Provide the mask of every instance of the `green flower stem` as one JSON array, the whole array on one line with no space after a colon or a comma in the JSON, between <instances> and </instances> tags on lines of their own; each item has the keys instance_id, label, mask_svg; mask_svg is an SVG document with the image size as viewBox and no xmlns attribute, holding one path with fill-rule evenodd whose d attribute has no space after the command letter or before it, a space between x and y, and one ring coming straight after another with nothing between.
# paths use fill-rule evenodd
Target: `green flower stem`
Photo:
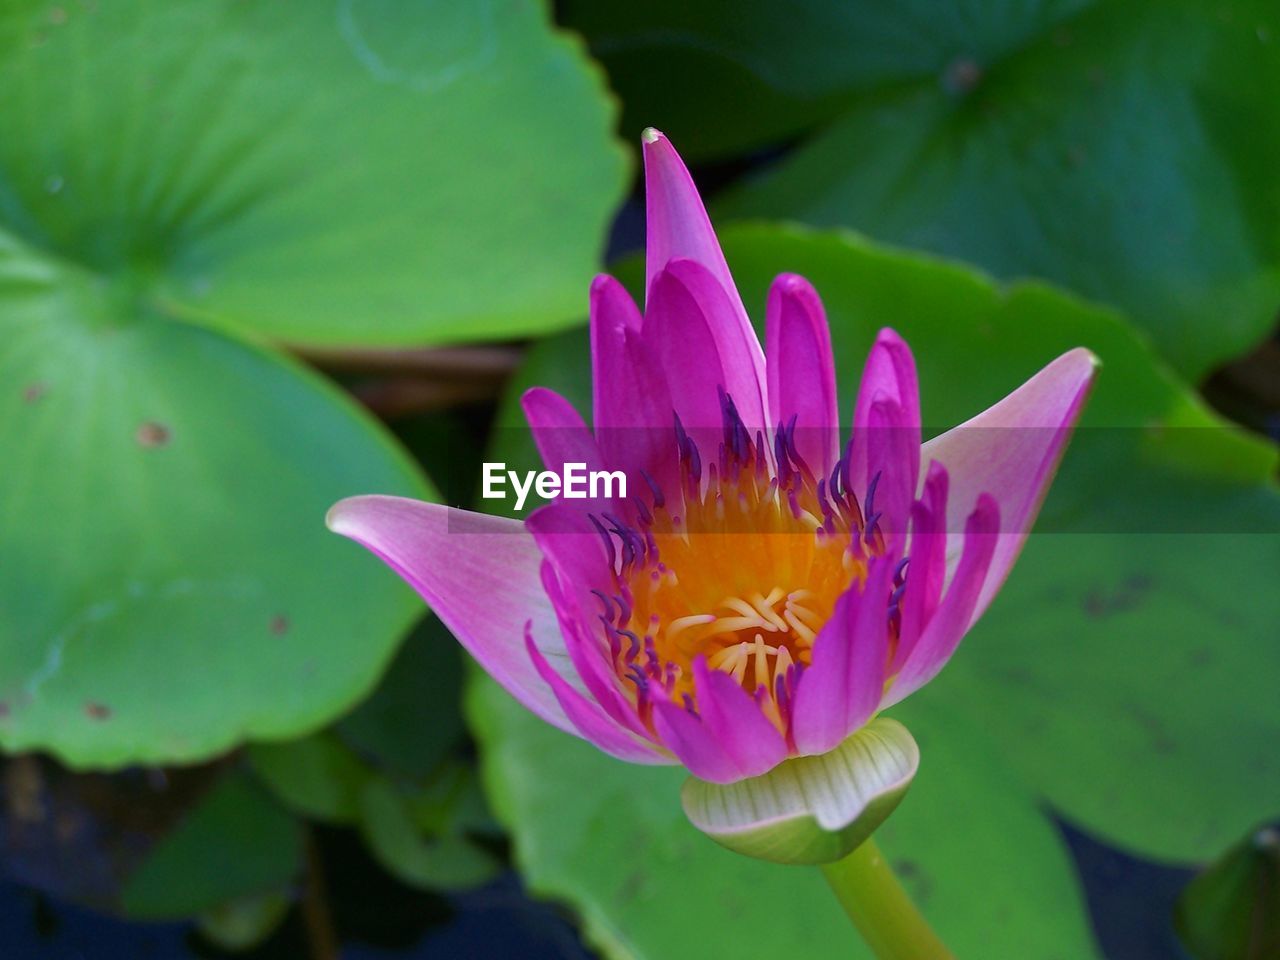
<instances>
[{"instance_id":1,"label":"green flower stem","mask_svg":"<svg viewBox=\"0 0 1280 960\"><path fill-rule=\"evenodd\" d=\"M954 960L954 956L935 934L909 897L872 839L868 839L842 860L822 865L823 873L848 916L880 960Z\"/></svg>"}]
</instances>

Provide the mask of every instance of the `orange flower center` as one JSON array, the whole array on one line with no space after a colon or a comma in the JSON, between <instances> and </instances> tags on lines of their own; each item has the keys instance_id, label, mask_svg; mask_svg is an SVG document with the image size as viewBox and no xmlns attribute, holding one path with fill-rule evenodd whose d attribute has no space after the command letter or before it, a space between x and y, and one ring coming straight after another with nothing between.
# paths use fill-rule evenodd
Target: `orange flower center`
<instances>
[{"instance_id":1,"label":"orange flower center","mask_svg":"<svg viewBox=\"0 0 1280 960\"><path fill-rule=\"evenodd\" d=\"M612 516L600 531L621 547L613 603L603 594L614 669L635 689L637 707L645 718L657 684L669 699L696 711L693 665L698 657L739 681L784 735L789 725L789 702L798 673L811 663L815 637L831 615L839 595L866 576L868 558L884 548L873 518L868 525L837 467L831 478L816 478L795 452L792 432L780 427L772 461L763 455L760 435L752 442L726 397L726 428L718 463L711 464L704 482L698 450L691 439L677 428L683 500L670 499L656 489L636 528L625 527Z\"/></svg>"}]
</instances>

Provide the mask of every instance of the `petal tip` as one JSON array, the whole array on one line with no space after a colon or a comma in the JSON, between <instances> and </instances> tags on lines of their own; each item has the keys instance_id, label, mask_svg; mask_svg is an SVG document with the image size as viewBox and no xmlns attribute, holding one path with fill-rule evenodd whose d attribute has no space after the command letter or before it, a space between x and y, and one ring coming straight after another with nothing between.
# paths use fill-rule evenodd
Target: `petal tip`
<instances>
[{"instance_id":1,"label":"petal tip","mask_svg":"<svg viewBox=\"0 0 1280 960\"><path fill-rule=\"evenodd\" d=\"M641 134L642 142L646 145L653 144L661 140L665 140L665 134L651 126L645 128Z\"/></svg>"},{"instance_id":2,"label":"petal tip","mask_svg":"<svg viewBox=\"0 0 1280 960\"><path fill-rule=\"evenodd\" d=\"M893 328L887 326L881 328L877 334L876 341L877 345L898 347L909 349L905 339Z\"/></svg>"},{"instance_id":3,"label":"petal tip","mask_svg":"<svg viewBox=\"0 0 1280 960\"><path fill-rule=\"evenodd\" d=\"M798 274L786 272L778 275L774 282L775 289L786 295L806 294L813 289L811 284L802 276Z\"/></svg>"},{"instance_id":4,"label":"petal tip","mask_svg":"<svg viewBox=\"0 0 1280 960\"><path fill-rule=\"evenodd\" d=\"M339 500L330 507L325 516L325 525L330 531L343 536L352 537L355 527L355 515L359 504L369 501L371 497L367 495L349 497Z\"/></svg>"}]
</instances>

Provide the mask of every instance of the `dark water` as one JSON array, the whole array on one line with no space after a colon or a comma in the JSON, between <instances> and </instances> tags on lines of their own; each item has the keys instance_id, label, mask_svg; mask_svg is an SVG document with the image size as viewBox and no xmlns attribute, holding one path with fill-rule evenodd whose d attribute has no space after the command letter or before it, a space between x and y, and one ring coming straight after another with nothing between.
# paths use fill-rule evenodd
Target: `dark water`
<instances>
[{"instance_id":1,"label":"dark water","mask_svg":"<svg viewBox=\"0 0 1280 960\"><path fill-rule=\"evenodd\" d=\"M446 897L410 890L389 877L365 854L358 840L347 831L325 830L318 835L332 915L343 960L511 960L588 960L592 957L567 916L553 905L528 899L512 873L477 891ZM58 901L10 882L0 884L0 959L11 960L175 960L237 956L250 960L292 960L308 956L307 932L296 909L267 943L248 954L226 954L209 945L186 923L130 923ZM1061 826L1084 878L1097 939L1110 960L1187 960L1169 925L1170 910L1190 872L1154 865L1126 855L1065 824ZM1020 960L1016 958L965 958L969 960Z\"/></svg>"},{"instance_id":2,"label":"dark water","mask_svg":"<svg viewBox=\"0 0 1280 960\"><path fill-rule=\"evenodd\" d=\"M358 838L348 831L320 830L318 836L333 927L341 946L342 960L506 960L591 960L568 916L552 905L528 899L514 874L509 874L478 890L446 897L408 889L389 876L367 856ZM0 960L184 960L237 957L247 960L296 960L310 956L307 933L298 910L293 910L278 931L263 946L246 953L228 954L207 943L189 923L138 923L125 921L65 903L10 882L0 883Z\"/></svg>"}]
</instances>

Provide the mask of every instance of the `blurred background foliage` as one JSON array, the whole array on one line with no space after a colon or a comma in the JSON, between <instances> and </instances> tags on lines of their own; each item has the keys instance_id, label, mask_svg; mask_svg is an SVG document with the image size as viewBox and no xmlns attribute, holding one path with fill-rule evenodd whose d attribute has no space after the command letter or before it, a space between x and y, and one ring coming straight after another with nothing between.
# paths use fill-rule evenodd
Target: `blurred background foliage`
<instances>
[{"instance_id":1,"label":"blurred background foliage","mask_svg":"<svg viewBox=\"0 0 1280 960\"><path fill-rule=\"evenodd\" d=\"M371 558L323 529L323 511L340 496L377 490L470 505L482 458L534 464L515 400L529 384L554 385L587 412L590 384L583 316L590 277L606 266L638 290L642 215L634 148L643 125L661 126L695 166L748 308L760 320L768 281L785 269L809 276L827 303L846 412L875 329L893 324L918 355L926 424L941 430L981 410L1062 350L1083 343L1104 360L1097 391L1023 562L951 670L898 709L925 750L920 782L883 831L883 847L959 956L1020 959L1274 958L1280 909L1271 821L1280 815L1277 440L1280 435L1280 8L1262 0L687 3L340 0L10 0L0 11L0 769L0 953L7 956L510 957L863 956L815 874L734 859L684 824L676 771L625 766L536 721L476 671L407 589Z\"/></svg>"}]
</instances>

